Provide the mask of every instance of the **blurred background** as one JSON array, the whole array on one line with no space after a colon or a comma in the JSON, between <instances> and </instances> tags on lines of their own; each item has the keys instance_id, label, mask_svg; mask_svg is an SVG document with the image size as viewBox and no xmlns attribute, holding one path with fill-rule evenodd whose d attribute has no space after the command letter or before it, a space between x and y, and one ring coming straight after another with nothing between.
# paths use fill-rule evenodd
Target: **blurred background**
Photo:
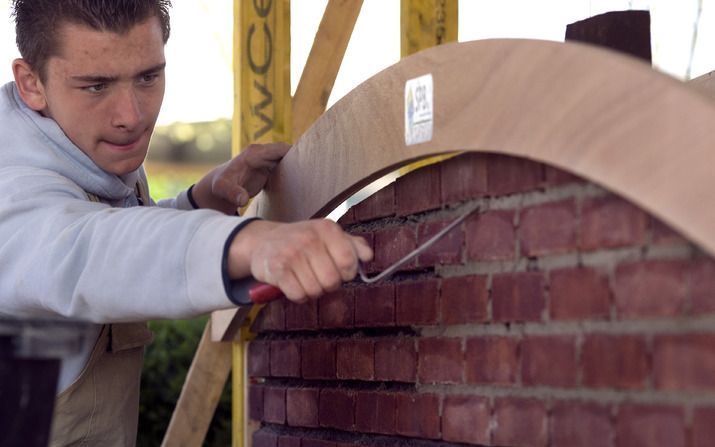
<instances>
[{"instance_id":1,"label":"blurred background","mask_svg":"<svg viewBox=\"0 0 715 447\"><path fill-rule=\"evenodd\" d=\"M167 87L163 107L151 145L147 167L152 195L155 199L170 197L195 182L214 165L230 158L233 99L232 50L233 2L209 0L176 0L172 10L172 34L166 47L167 65ZM460 0L459 5L459 41L492 38L527 38L563 41L566 25L604 12L633 9L646 9L651 11L652 53L655 68L679 79L687 80L715 69L715 0ZM154 446L160 444L205 323L204 317L185 321L154 321L149 323L156 334L156 341L148 348L143 378L139 446ZM365 0L328 104L330 106L364 80L400 60L400 2L396 0ZM328 0L292 0L291 5L291 81L294 92ZM14 42L14 27L10 14L10 0L0 0L0 83L12 81L10 62L18 56ZM204 445L230 445L230 389L226 389Z\"/></svg>"}]
</instances>

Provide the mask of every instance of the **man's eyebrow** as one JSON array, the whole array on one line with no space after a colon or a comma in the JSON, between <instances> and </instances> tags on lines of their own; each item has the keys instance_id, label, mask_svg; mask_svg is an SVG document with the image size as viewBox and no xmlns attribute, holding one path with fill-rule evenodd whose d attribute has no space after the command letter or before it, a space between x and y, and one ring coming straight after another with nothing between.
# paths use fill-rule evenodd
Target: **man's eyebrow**
<instances>
[{"instance_id":1,"label":"man's eyebrow","mask_svg":"<svg viewBox=\"0 0 715 447\"><path fill-rule=\"evenodd\" d=\"M109 76L98 74L94 75L84 75L72 76L71 79L75 81L83 82L88 83L109 83L117 80L119 78L115 76ZM167 63L163 62L161 63L142 71L138 73L134 76L135 78L140 77L158 72L164 69Z\"/></svg>"},{"instance_id":2,"label":"man's eyebrow","mask_svg":"<svg viewBox=\"0 0 715 447\"><path fill-rule=\"evenodd\" d=\"M135 76L136 77L141 77L146 75L151 74L164 70L164 69L167 63L163 62L161 63L156 65L148 69L142 71Z\"/></svg>"}]
</instances>

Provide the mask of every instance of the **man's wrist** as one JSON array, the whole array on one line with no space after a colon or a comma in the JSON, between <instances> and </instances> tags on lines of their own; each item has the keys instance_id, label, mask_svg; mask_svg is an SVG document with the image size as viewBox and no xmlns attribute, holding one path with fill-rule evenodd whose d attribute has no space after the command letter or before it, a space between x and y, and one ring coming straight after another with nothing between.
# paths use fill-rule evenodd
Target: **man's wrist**
<instances>
[{"instance_id":1,"label":"man's wrist","mask_svg":"<svg viewBox=\"0 0 715 447\"><path fill-rule=\"evenodd\" d=\"M193 184L188 188L187 193L187 198L189 202L194 209L199 209L200 207L195 200L193 196L193 190L195 186L195 184Z\"/></svg>"}]
</instances>

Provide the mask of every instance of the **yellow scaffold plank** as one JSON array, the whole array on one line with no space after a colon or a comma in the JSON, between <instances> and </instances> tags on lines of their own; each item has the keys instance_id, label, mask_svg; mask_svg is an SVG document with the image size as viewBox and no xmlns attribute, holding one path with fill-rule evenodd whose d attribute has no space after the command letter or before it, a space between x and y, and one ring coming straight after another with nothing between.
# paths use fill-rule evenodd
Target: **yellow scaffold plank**
<instances>
[{"instance_id":1,"label":"yellow scaffold plank","mask_svg":"<svg viewBox=\"0 0 715 447\"><path fill-rule=\"evenodd\" d=\"M235 100L233 124L232 154L234 155L251 143L292 142L290 79L290 0L234 0L234 64ZM233 343L232 446L239 447L250 445L250 437L255 427L249 426L245 409L247 385L245 379L245 358L248 341L252 336L245 326L239 333L238 340ZM251 310L248 320L250 325L258 311L257 305Z\"/></svg>"},{"instance_id":2,"label":"yellow scaffold plank","mask_svg":"<svg viewBox=\"0 0 715 447\"><path fill-rule=\"evenodd\" d=\"M406 57L417 52L440 44L457 41L458 37L458 0L401 0L400 20L401 24L401 57ZM444 160L450 156L438 156L416 162L400 169L400 173L404 174L418 168Z\"/></svg>"},{"instance_id":3,"label":"yellow scaffold plank","mask_svg":"<svg viewBox=\"0 0 715 447\"><path fill-rule=\"evenodd\" d=\"M405 57L424 49L445 43L457 41L458 35L458 0L401 0L401 57Z\"/></svg>"}]
</instances>

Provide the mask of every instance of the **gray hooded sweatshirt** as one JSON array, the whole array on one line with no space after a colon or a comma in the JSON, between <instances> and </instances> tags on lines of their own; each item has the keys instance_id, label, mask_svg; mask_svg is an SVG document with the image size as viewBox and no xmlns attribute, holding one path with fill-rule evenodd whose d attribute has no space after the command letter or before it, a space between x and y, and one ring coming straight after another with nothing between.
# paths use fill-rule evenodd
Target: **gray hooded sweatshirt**
<instances>
[{"instance_id":1,"label":"gray hooded sweatshirt","mask_svg":"<svg viewBox=\"0 0 715 447\"><path fill-rule=\"evenodd\" d=\"M161 201L155 207L135 206L134 184L145 175L142 168L121 178L105 172L69 140L54 120L42 116L26 106L19 96L14 82L0 87L0 318L33 319L68 319L104 323L190 317L231 306L224 262L226 244L247 220L208 210L192 210L185 191L174 199ZM98 196L103 203L89 202L87 192Z\"/></svg>"}]
</instances>

